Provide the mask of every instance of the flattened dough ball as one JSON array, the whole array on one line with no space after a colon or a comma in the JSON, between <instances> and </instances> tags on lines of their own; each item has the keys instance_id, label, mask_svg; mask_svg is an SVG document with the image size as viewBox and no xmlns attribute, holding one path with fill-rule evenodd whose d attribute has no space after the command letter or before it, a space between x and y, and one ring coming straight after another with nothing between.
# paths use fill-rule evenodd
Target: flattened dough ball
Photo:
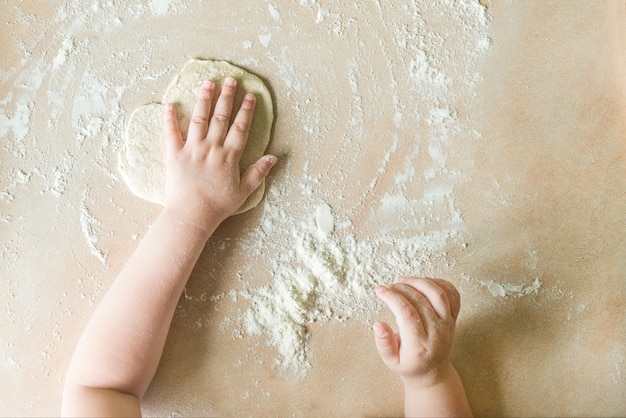
<instances>
[{"instance_id":1,"label":"flattened dough ball","mask_svg":"<svg viewBox=\"0 0 626 418\"><path fill-rule=\"evenodd\" d=\"M176 104L179 126L185 139L191 116L202 82L206 80L213 80L216 84L216 98L219 93L223 81L227 76L237 79L238 87L233 109L238 109L246 92L256 95L256 106L247 144L240 161L240 170L243 171L263 156L269 143L274 116L271 95L262 80L255 75L224 61L200 60L194 59L187 62L180 72L176 75L167 88L162 99L162 103L172 103ZM162 118L163 109L161 104L148 104L138 108L131 114L125 132L125 142L119 154L119 171L130 190L140 198L163 205L165 188L165 146L162 134L163 125ZM242 213L257 206L262 199L265 188L265 182L260 186L234 214Z\"/></svg>"}]
</instances>

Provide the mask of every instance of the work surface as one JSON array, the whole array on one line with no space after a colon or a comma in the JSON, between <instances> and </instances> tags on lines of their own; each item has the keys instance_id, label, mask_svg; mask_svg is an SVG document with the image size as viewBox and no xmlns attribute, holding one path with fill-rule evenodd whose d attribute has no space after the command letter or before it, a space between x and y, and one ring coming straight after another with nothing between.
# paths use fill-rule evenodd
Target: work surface
<instances>
[{"instance_id":1,"label":"work surface","mask_svg":"<svg viewBox=\"0 0 626 418\"><path fill-rule=\"evenodd\" d=\"M179 304L161 365L145 400L146 415L362 416L402 414L400 381L378 360L370 323L391 315L376 302L373 289L401 274L447 277L461 290L462 304L453 356L476 415L626 415L626 239L625 25L624 3L604 1L520 2L376 1L345 2L317 0L245 2L168 0L129 2L80 0L40 2L23 0L0 5L0 281L0 413L8 415L58 414L65 371L76 340L100 299L160 209L131 195L116 170L127 116L138 106L159 100L170 80L189 58L225 59L262 77L273 93L276 116L270 150L281 158L269 179L266 200L253 211L228 219L209 242Z\"/></svg>"}]
</instances>

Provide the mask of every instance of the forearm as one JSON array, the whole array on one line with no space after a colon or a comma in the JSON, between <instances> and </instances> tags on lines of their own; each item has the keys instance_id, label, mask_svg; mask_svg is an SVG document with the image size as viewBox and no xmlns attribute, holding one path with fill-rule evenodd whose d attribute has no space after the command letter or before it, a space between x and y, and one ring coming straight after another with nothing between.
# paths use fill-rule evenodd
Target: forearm
<instances>
[{"instance_id":1,"label":"forearm","mask_svg":"<svg viewBox=\"0 0 626 418\"><path fill-rule=\"evenodd\" d=\"M193 112L186 139L181 135L175 108L172 104L165 105L163 133L166 151L166 172L165 209L150 229L103 299L82 335L71 362L64 390L62 412L69 415L114 415L127 416L140 414L140 403L157 368L178 300L205 243L223 219L233 214L262 183L276 161L275 156L265 156L241 173L240 162L246 143L255 105L254 95L247 93L234 119L233 126L229 125L236 88L236 80L227 77L213 110L215 84L208 81L204 82Z\"/></svg>"},{"instance_id":2,"label":"forearm","mask_svg":"<svg viewBox=\"0 0 626 418\"><path fill-rule=\"evenodd\" d=\"M405 397L405 416L410 417L467 417L472 416L472 414L461 379L452 365L449 365L444 378L436 384L431 386L424 386L408 381L404 381Z\"/></svg>"},{"instance_id":3,"label":"forearm","mask_svg":"<svg viewBox=\"0 0 626 418\"><path fill-rule=\"evenodd\" d=\"M85 330L74 354L68 374L68 384L94 388L112 389L142 398L157 368L174 312L183 289L200 254L209 236L218 225L212 225L207 231L202 231L177 219L174 215L165 210L156 220L103 299Z\"/></svg>"}]
</instances>

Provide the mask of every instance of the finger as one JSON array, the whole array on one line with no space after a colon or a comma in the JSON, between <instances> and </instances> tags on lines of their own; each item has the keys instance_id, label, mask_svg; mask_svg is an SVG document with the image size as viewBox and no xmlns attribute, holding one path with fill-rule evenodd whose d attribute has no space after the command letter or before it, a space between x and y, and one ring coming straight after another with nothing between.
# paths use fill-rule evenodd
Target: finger
<instances>
[{"instance_id":1,"label":"finger","mask_svg":"<svg viewBox=\"0 0 626 418\"><path fill-rule=\"evenodd\" d=\"M443 279L431 279L443 288L447 295L449 300L450 312L453 318L457 319L460 311L461 305L461 300L460 293L452 283L448 281Z\"/></svg>"},{"instance_id":2,"label":"finger","mask_svg":"<svg viewBox=\"0 0 626 418\"><path fill-rule=\"evenodd\" d=\"M434 325L435 327L441 320L434 310L426 296L408 284L402 283L396 283L389 286L404 296L417 312L419 316L422 320L422 324L425 331L425 335L429 335Z\"/></svg>"},{"instance_id":3,"label":"finger","mask_svg":"<svg viewBox=\"0 0 626 418\"><path fill-rule=\"evenodd\" d=\"M205 81L202 85L196 102L193 111L188 131L187 140L190 141L201 141L207 136L212 105L215 85L212 81Z\"/></svg>"},{"instance_id":4,"label":"finger","mask_svg":"<svg viewBox=\"0 0 626 418\"><path fill-rule=\"evenodd\" d=\"M163 133L165 141L167 156L170 156L183 147L184 143L178 124L176 109L173 104L165 104L163 108Z\"/></svg>"},{"instance_id":5,"label":"finger","mask_svg":"<svg viewBox=\"0 0 626 418\"><path fill-rule=\"evenodd\" d=\"M273 155L265 155L258 160L257 162L246 169L241 178L241 185L246 193L249 195L260 186L263 181L267 176L272 168L278 161L277 157Z\"/></svg>"},{"instance_id":6,"label":"finger","mask_svg":"<svg viewBox=\"0 0 626 418\"><path fill-rule=\"evenodd\" d=\"M229 149L229 155L235 160L239 161L245 147L252 121L257 98L252 94L245 94L242 104L234 120L233 124L230 128L223 145Z\"/></svg>"},{"instance_id":7,"label":"finger","mask_svg":"<svg viewBox=\"0 0 626 418\"><path fill-rule=\"evenodd\" d=\"M376 347L383 362L389 366L398 364L400 359L399 356L400 340L398 336L386 322L378 322L373 325L373 329Z\"/></svg>"},{"instance_id":8,"label":"finger","mask_svg":"<svg viewBox=\"0 0 626 418\"><path fill-rule=\"evenodd\" d=\"M450 303L447 295L444 289L431 279L427 278L406 277L402 276L398 278L398 283L404 284L409 286L416 290L420 293L425 296L429 305L439 318L445 320L451 317ZM424 312L429 311L428 307L425 307Z\"/></svg>"},{"instance_id":9,"label":"finger","mask_svg":"<svg viewBox=\"0 0 626 418\"><path fill-rule=\"evenodd\" d=\"M223 144L225 138L228 130L233 103L237 86L236 79L228 77L224 80L219 97L215 106L214 112L209 124L207 138L211 143L218 144Z\"/></svg>"},{"instance_id":10,"label":"finger","mask_svg":"<svg viewBox=\"0 0 626 418\"><path fill-rule=\"evenodd\" d=\"M387 305L394 315L397 323L400 336L402 343L411 346L416 346L427 337L424 321L419 312L413 304L397 289L392 286L379 286L376 291L377 296Z\"/></svg>"}]
</instances>

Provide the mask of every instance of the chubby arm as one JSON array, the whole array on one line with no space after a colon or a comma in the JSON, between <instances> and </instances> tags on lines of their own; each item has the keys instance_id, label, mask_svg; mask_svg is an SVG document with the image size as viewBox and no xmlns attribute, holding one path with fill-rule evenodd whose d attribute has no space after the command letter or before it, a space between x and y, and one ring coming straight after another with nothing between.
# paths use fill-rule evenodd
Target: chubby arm
<instances>
[{"instance_id":1,"label":"chubby arm","mask_svg":"<svg viewBox=\"0 0 626 418\"><path fill-rule=\"evenodd\" d=\"M62 409L63 415L88 416L129 416L140 415L140 402L157 368L173 314L181 292L206 241L207 232L195 228L178 219L174 213L164 210L154 223L101 302L84 331L73 356L65 384Z\"/></svg>"},{"instance_id":2,"label":"chubby arm","mask_svg":"<svg viewBox=\"0 0 626 418\"><path fill-rule=\"evenodd\" d=\"M408 277L399 277L397 283L390 286L380 286L377 290L377 296L393 311L400 333L395 333L387 323L381 322L375 323L373 327L376 345L383 362L400 377L404 385L405 399L405 415L413 417L422 416L430 417L447 416L471 416L472 414L461 379L450 361L449 355L453 340L455 324L460 308L460 296L452 284L444 280Z\"/></svg>"},{"instance_id":3,"label":"chubby arm","mask_svg":"<svg viewBox=\"0 0 626 418\"><path fill-rule=\"evenodd\" d=\"M236 88L235 80L227 78L213 110L214 83L204 82L193 113L186 142L181 137L174 106L166 104L164 114L165 139L167 152L166 199L164 208L120 273L96 310L81 337L71 360L64 388L62 408L63 415L84 416L128 416L141 415L140 403L157 369L175 309L183 289L208 239L223 220L230 216L261 183L276 162L276 157L269 155L263 157L240 175L239 161L246 143L255 105L254 95L246 95L233 123L229 125Z\"/></svg>"}]
</instances>

